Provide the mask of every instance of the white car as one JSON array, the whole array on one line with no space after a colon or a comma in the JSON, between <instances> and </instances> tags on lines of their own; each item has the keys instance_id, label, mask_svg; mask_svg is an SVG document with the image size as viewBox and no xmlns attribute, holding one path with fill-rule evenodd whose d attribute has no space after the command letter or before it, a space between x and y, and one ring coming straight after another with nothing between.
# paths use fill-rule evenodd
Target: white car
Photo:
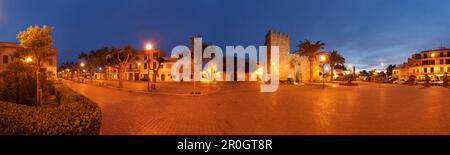
<instances>
[{"instance_id":1,"label":"white car","mask_svg":"<svg viewBox=\"0 0 450 155\"><path fill-rule=\"evenodd\" d=\"M442 86L443 85L443 81L437 80L434 80L430 81L430 84L436 86Z\"/></svg>"},{"instance_id":2,"label":"white car","mask_svg":"<svg viewBox=\"0 0 450 155\"><path fill-rule=\"evenodd\" d=\"M423 85L427 82L424 80L419 80L418 82L417 80L417 85Z\"/></svg>"},{"instance_id":3,"label":"white car","mask_svg":"<svg viewBox=\"0 0 450 155\"><path fill-rule=\"evenodd\" d=\"M395 84L406 84L407 82L407 80L403 79L400 79L396 80L392 83Z\"/></svg>"}]
</instances>

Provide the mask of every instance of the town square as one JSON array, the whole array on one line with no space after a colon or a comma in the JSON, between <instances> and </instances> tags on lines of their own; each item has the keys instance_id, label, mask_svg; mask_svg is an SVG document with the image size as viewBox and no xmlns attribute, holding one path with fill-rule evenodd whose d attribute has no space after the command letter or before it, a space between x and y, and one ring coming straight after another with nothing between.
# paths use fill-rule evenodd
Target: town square
<instances>
[{"instance_id":1,"label":"town square","mask_svg":"<svg viewBox=\"0 0 450 155\"><path fill-rule=\"evenodd\" d=\"M257 2L262 8L252 7L254 3L244 2L240 7L223 1L209 2L194 1L183 2L175 7L172 3L160 1L135 1L127 3L121 1L101 2L76 1L52 3L48 2L25 2L0 0L0 135L446 135L450 134L450 76L450 40L447 21L443 22L435 15L450 16L447 8L435 5L437 12L425 13L418 20L407 13L418 13L402 7L401 3L394 3L385 11L396 15L375 14L386 5L375 3L338 5L339 13L325 11L320 13L320 19L313 19L314 14L309 9L300 13L288 11L298 9L290 1L274 4L270 1ZM432 4L424 2L413 2L414 8L423 9ZM310 2L316 4L326 4L339 2ZM336 27L328 25L328 21L336 22ZM202 7L206 12L198 11L197 5ZM263 7L270 7L275 11L269 12ZM48 12L36 8L45 8Z\"/></svg>"}]
</instances>

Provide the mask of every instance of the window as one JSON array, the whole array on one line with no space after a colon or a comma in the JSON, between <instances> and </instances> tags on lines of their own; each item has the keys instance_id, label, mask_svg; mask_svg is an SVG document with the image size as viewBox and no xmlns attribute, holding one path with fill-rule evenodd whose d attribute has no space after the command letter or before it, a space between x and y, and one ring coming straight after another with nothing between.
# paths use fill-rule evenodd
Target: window
<instances>
[{"instance_id":1,"label":"window","mask_svg":"<svg viewBox=\"0 0 450 155\"><path fill-rule=\"evenodd\" d=\"M147 60L148 58L148 56L144 56L144 60Z\"/></svg>"},{"instance_id":2,"label":"window","mask_svg":"<svg viewBox=\"0 0 450 155\"><path fill-rule=\"evenodd\" d=\"M447 52L447 57L450 57L450 52Z\"/></svg>"},{"instance_id":3,"label":"window","mask_svg":"<svg viewBox=\"0 0 450 155\"><path fill-rule=\"evenodd\" d=\"M435 60L430 60L429 63L430 65L434 65L435 64Z\"/></svg>"},{"instance_id":4,"label":"window","mask_svg":"<svg viewBox=\"0 0 450 155\"><path fill-rule=\"evenodd\" d=\"M430 73L434 73L434 68L432 68L434 67L430 68Z\"/></svg>"},{"instance_id":5,"label":"window","mask_svg":"<svg viewBox=\"0 0 450 155\"><path fill-rule=\"evenodd\" d=\"M440 52L440 57L444 57L444 52Z\"/></svg>"},{"instance_id":6,"label":"window","mask_svg":"<svg viewBox=\"0 0 450 155\"><path fill-rule=\"evenodd\" d=\"M423 58L427 58L427 54L424 54Z\"/></svg>"},{"instance_id":7,"label":"window","mask_svg":"<svg viewBox=\"0 0 450 155\"><path fill-rule=\"evenodd\" d=\"M132 64L129 64L129 70L132 70Z\"/></svg>"},{"instance_id":8,"label":"window","mask_svg":"<svg viewBox=\"0 0 450 155\"><path fill-rule=\"evenodd\" d=\"M441 59L440 62L440 64L444 64L444 59Z\"/></svg>"},{"instance_id":9,"label":"window","mask_svg":"<svg viewBox=\"0 0 450 155\"><path fill-rule=\"evenodd\" d=\"M427 73L427 68L424 68L424 73Z\"/></svg>"},{"instance_id":10,"label":"window","mask_svg":"<svg viewBox=\"0 0 450 155\"><path fill-rule=\"evenodd\" d=\"M446 59L446 64L450 64L450 59Z\"/></svg>"},{"instance_id":11,"label":"window","mask_svg":"<svg viewBox=\"0 0 450 155\"><path fill-rule=\"evenodd\" d=\"M414 57L415 55L415 59L421 59L421 55L419 54L415 54Z\"/></svg>"},{"instance_id":12,"label":"window","mask_svg":"<svg viewBox=\"0 0 450 155\"><path fill-rule=\"evenodd\" d=\"M148 67L147 63L144 63L144 69L147 69Z\"/></svg>"},{"instance_id":13,"label":"window","mask_svg":"<svg viewBox=\"0 0 450 155\"><path fill-rule=\"evenodd\" d=\"M422 65L428 65L429 64L428 61L422 61Z\"/></svg>"},{"instance_id":14,"label":"window","mask_svg":"<svg viewBox=\"0 0 450 155\"><path fill-rule=\"evenodd\" d=\"M3 55L3 64L9 64L9 56L7 55Z\"/></svg>"}]
</instances>

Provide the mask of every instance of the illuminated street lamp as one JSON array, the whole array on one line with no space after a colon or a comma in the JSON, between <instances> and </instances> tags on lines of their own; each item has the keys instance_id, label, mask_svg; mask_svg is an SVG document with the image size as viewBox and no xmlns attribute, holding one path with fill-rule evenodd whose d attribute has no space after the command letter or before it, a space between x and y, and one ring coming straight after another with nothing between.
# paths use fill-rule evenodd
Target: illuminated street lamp
<instances>
[{"instance_id":1,"label":"illuminated street lamp","mask_svg":"<svg viewBox=\"0 0 450 155\"><path fill-rule=\"evenodd\" d=\"M148 79L148 83L147 87L149 92L151 90L150 87L150 65L151 61L150 61L151 59L150 58L154 55L152 54L153 46L151 43L146 43L145 48L147 52L147 69L148 77L147 75Z\"/></svg>"},{"instance_id":2,"label":"illuminated street lamp","mask_svg":"<svg viewBox=\"0 0 450 155\"><path fill-rule=\"evenodd\" d=\"M431 56L432 57L434 58L435 57L435 53L432 53Z\"/></svg>"},{"instance_id":3,"label":"illuminated street lamp","mask_svg":"<svg viewBox=\"0 0 450 155\"><path fill-rule=\"evenodd\" d=\"M139 81L141 76L140 73L140 69L141 63L139 62L137 63L138 69L138 79Z\"/></svg>"},{"instance_id":4,"label":"illuminated street lamp","mask_svg":"<svg viewBox=\"0 0 450 155\"><path fill-rule=\"evenodd\" d=\"M213 81L216 81L215 75L216 73L217 67L218 66L214 65L212 67L212 75Z\"/></svg>"},{"instance_id":5,"label":"illuminated street lamp","mask_svg":"<svg viewBox=\"0 0 450 155\"><path fill-rule=\"evenodd\" d=\"M25 61L28 63L31 63L33 61L32 58L33 57L27 57Z\"/></svg>"},{"instance_id":6,"label":"illuminated street lamp","mask_svg":"<svg viewBox=\"0 0 450 155\"><path fill-rule=\"evenodd\" d=\"M85 64L82 62L81 61L80 65L83 69L82 72L82 76L81 80L83 81L81 81L83 84L84 80L85 72L84 68Z\"/></svg>"},{"instance_id":7,"label":"illuminated street lamp","mask_svg":"<svg viewBox=\"0 0 450 155\"><path fill-rule=\"evenodd\" d=\"M257 74L260 78L261 81L264 81L263 76L263 71L264 71L262 67L259 67L257 70Z\"/></svg>"},{"instance_id":8,"label":"illuminated street lamp","mask_svg":"<svg viewBox=\"0 0 450 155\"><path fill-rule=\"evenodd\" d=\"M146 50L148 51L153 50L153 45L151 43L147 43L145 46Z\"/></svg>"},{"instance_id":9,"label":"illuminated street lamp","mask_svg":"<svg viewBox=\"0 0 450 155\"><path fill-rule=\"evenodd\" d=\"M324 82L325 76L325 64L327 60L327 58L325 54L321 54L319 57L319 59L322 64L322 74L323 88L325 88Z\"/></svg>"}]
</instances>

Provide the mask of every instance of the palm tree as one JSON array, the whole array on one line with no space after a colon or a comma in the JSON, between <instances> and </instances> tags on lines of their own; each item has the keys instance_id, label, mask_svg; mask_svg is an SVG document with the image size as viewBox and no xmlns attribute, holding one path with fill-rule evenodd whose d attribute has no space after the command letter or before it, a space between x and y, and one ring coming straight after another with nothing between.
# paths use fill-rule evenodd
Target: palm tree
<instances>
[{"instance_id":1,"label":"palm tree","mask_svg":"<svg viewBox=\"0 0 450 155\"><path fill-rule=\"evenodd\" d=\"M320 41L312 42L308 40L306 40L302 42L298 45L299 51L299 55L308 57L309 62L310 66L310 75L309 81L312 82L313 76L313 61L316 61L318 55L320 50L324 48L325 44Z\"/></svg>"},{"instance_id":2,"label":"palm tree","mask_svg":"<svg viewBox=\"0 0 450 155\"><path fill-rule=\"evenodd\" d=\"M331 81L333 81L333 77L334 73L335 65L340 64L344 64L345 62L345 58L335 50L333 50L333 51L329 53L329 62L331 73Z\"/></svg>"}]
</instances>

